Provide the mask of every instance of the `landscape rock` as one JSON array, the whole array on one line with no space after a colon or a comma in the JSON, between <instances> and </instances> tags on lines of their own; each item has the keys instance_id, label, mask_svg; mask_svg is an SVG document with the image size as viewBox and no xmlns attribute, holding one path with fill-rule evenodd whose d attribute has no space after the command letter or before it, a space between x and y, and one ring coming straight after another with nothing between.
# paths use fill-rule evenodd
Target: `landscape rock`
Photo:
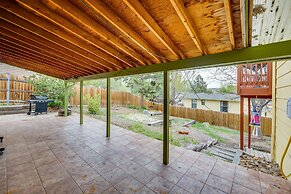
<instances>
[{"instance_id":1,"label":"landscape rock","mask_svg":"<svg viewBox=\"0 0 291 194\"><path fill-rule=\"evenodd\" d=\"M265 173L275 176L277 176L285 179L282 175L280 171L280 168L278 164L270 162L265 160L265 158L261 158L259 157L253 156L243 153L240 158L240 163L238 164L249 169L251 169Z\"/></svg>"}]
</instances>

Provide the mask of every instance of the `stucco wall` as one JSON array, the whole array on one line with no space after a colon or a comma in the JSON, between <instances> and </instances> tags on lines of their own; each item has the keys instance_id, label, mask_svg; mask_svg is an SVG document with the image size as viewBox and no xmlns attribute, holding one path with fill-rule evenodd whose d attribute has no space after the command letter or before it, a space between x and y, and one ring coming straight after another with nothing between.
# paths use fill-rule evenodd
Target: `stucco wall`
<instances>
[{"instance_id":1,"label":"stucco wall","mask_svg":"<svg viewBox=\"0 0 291 194\"><path fill-rule=\"evenodd\" d=\"M288 118L286 112L287 102L288 98L291 98L291 61L286 61L282 62L276 62L274 71L275 70L274 74L276 77L274 84L273 93L273 101L275 101L275 109L273 106L273 115L275 115L273 122L274 129L273 130L275 136L273 137L275 140L273 149L274 149L275 162L280 163L284 150L287 144L288 140L291 135L291 119ZM286 159L283 166L284 170L288 175L291 171L291 148L287 151Z\"/></svg>"}]
</instances>

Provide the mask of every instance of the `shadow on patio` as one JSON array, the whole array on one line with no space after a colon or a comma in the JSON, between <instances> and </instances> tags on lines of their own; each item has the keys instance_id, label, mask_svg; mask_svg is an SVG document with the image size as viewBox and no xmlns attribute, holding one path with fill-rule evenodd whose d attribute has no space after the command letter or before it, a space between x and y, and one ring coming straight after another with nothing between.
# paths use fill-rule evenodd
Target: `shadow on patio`
<instances>
[{"instance_id":1,"label":"shadow on patio","mask_svg":"<svg viewBox=\"0 0 291 194\"><path fill-rule=\"evenodd\" d=\"M170 164L166 166L162 164L162 142L112 125L111 136L110 140L105 138L106 123L85 116L84 126L79 126L79 115L75 114L69 118L57 117L52 114L39 116L16 115L1 116L0 125L0 134L5 137L2 146L6 146L5 154L0 157L0 193L71 193L190 193L282 193L291 193L291 183L280 178L274 177L225 162L221 161L209 156L173 146L170 147Z\"/></svg>"}]
</instances>

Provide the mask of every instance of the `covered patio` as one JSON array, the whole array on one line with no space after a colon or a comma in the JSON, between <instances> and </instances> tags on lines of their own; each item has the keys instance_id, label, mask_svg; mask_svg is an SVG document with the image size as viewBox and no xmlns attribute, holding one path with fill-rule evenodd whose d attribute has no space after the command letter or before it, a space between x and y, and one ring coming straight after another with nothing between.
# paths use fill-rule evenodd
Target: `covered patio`
<instances>
[{"instance_id":1,"label":"covered patio","mask_svg":"<svg viewBox=\"0 0 291 194\"><path fill-rule=\"evenodd\" d=\"M5 136L4 142L8 151L0 158L0 168L1 178L0 193L49 193L152 193L249 193L291 193L291 183L285 180L228 163L203 154L198 153L174 146L170 146L170 165L161 164L162 152L162 142L112 125L112 138L106 139L104 133L105 123L86 116L84 125L80 126L78 120L79 115L75 114L70 117L56 117L53 113L39 117L32 117L25 115L16 117L12 115L3 117L0 122L1 127L0 134Z\"/></svg>"},{"instance_id":2,"label":"covered patio","mask_svg":"<svg viewBox=\"0 0 291 194\"><path fill-rule=\"evenodd\" d=\"M288 34L287 25L288 16L280 10L279 19L273 22L278 24L274 32L270 21L267 28L271 27L273 33L279 36L252 46L253 0L190 1L172 0L151 1L119 0L94 1L90 0L72 0L68 1L52 0L6 0L0 2L0 39L0 60L5 63L64 80L65 87L64 114L67 116L68 102L68 88L73 83L80 83L80 114L69 117L57 117L50 115L38 117L21 116L1 117L0 132L4 137L5 153L0 159L1 178L0 193L158 193L290 193L291 189L290 182L217 160L206 155L169 145L169 111L170 71L193 68L201 68L267 61L287 60L291 58L291 41ZM110 78L148 73L163 72L163 141L154 140L110 124ZM84 81L93 79L107 79L107 118L106 123L92 119L83 115L83 87ZM264 31L258 39L264 40ZM289 8L280 3L280 8Z\"/></svg>"}]
</instances>

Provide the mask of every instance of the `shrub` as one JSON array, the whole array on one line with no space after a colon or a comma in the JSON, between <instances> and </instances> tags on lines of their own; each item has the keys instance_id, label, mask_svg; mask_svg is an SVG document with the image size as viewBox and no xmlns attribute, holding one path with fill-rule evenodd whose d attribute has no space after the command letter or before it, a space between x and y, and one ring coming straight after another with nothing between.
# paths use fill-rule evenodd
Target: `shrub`
<instances>
[{"instance_id":1,"label":"shrub","mask_svg":"<svg viewBox=\"0 0 291 194\"><path fill-rule=\"evenodd\" d=\"M29 83L31 83L34 87L34 95L39 95L46 96L50 99L54 100L57 103L51 103L50 106L53 107L62 107L64 104L64 93L65 89L63 80L44 75L39 74L35 74L29 77ZM69 87L69 97L73 95L73 92L72 87Z\"/></svg>"},{"instance_id":2,"label":"shrub","mask_svg":"<svg viewBox=\"0 0 291 194\"><path fill-rule=\"evenodd\" d=\"M61 101L56 100L52 102L50 102L48 103L48 107L55 108L61 108L63 106L63 102Z\"/></svg>"},{"instance_id":3,"label":"shrub","mask_svg":"<svg viewBox=\"0 0 291 194\"><path fill-rule=\"evenodd\" d=\"M87 95L85 98L88 104L88 112L91 114L98 114L100 113L101 101L100 95L95 95L93 96Z\"/></svg>"}]
</instances>

